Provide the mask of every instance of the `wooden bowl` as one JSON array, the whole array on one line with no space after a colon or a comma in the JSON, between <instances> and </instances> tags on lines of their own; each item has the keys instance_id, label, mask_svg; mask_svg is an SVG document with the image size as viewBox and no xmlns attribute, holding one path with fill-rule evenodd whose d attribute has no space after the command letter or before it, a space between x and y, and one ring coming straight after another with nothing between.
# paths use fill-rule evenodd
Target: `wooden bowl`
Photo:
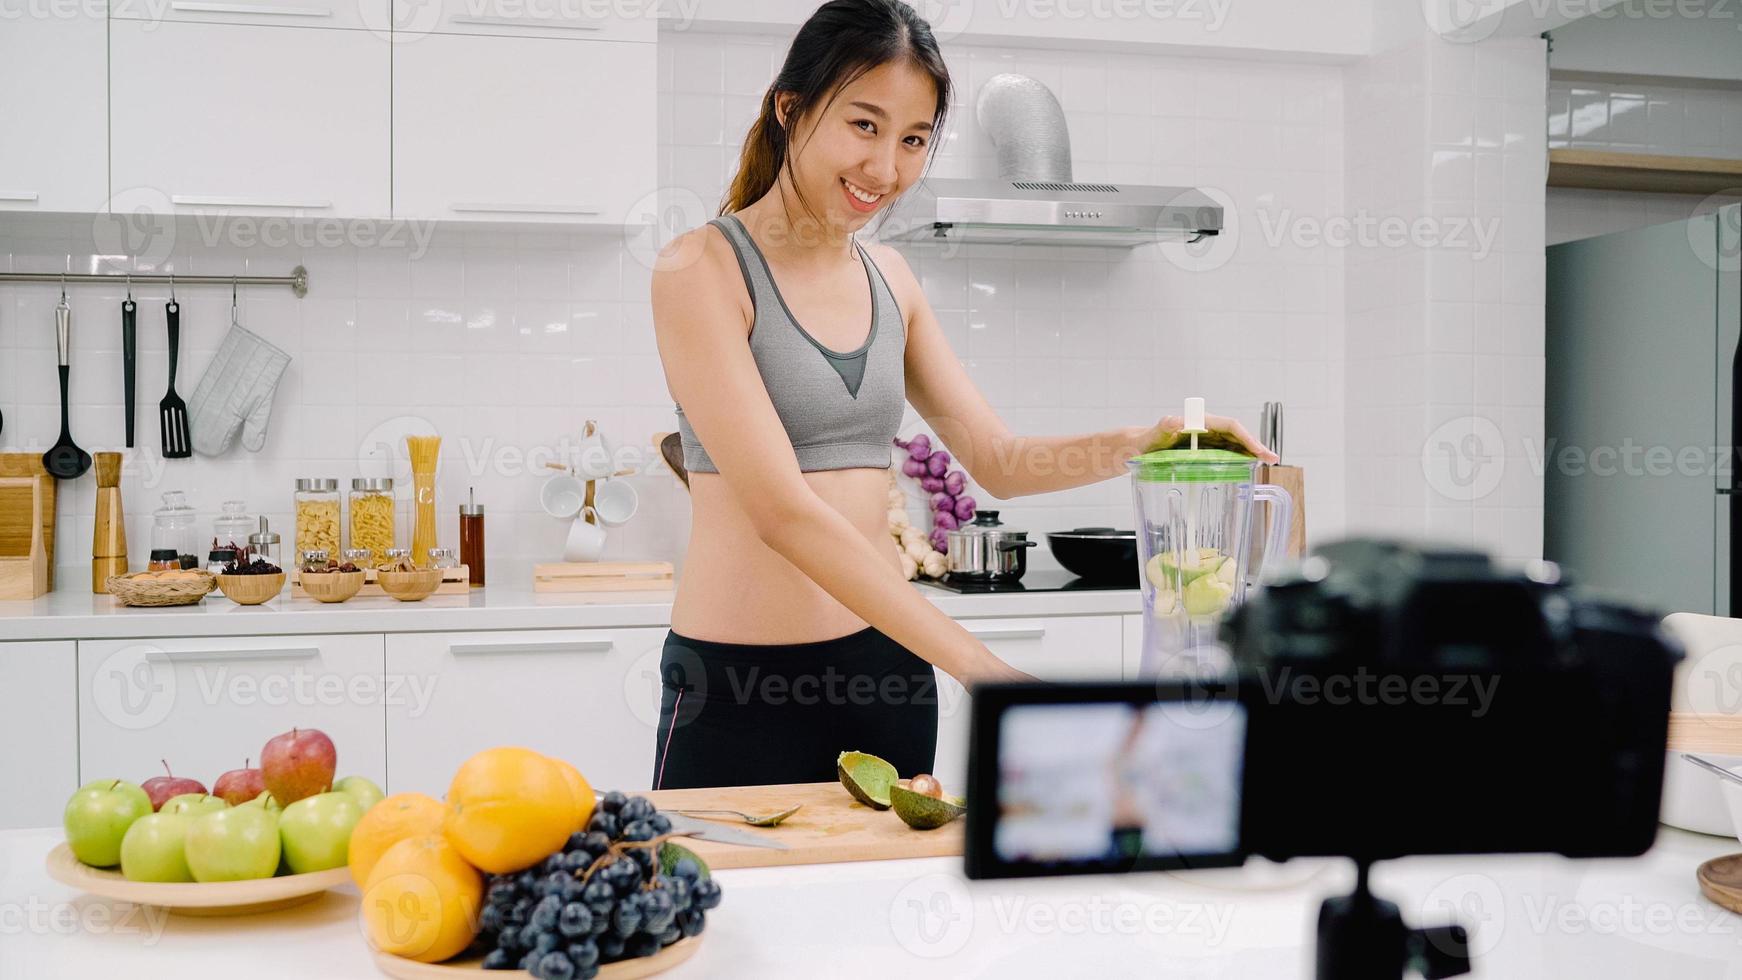
<instances>
[{"instance_id":1,"label":"wooden bowl","mask_svg":"<svg viewBox=\"0 0 1742 980\"><path fill-rule=\"evenodd\" d=\"M109 576L104 586L122 605L137 606L171 606L197 603L216 586L215 577L203 569L193 569L169 573L147 572ZM159 578L160 574L174 574L175 578Z\"/></svg>"},{"instance_id":2,"label":"wooden bowl","mask_svg":"<svg viewBox=\"0 0 1742 980\"><path fill-rule=\"evenodd\" d=\"M274 574L226 574L216 576L216 584L225 596L241 605L257 605L277 597L283 588L286 578L282 571Z\"/></svg>"},{"instance_id":3,"label":"wooden bowl","mask_svg":"<svg viewBox=\"0 0 1742 980\"><path fill-rule=\"evenodd\" d=\"M136 882L126 879L118 870L94 868L78 861L64 841L48 854L45 871L54 880L87 893L115 901L162 907L187 916L222 916L252 914L285 908L309 902L328 890L351 882L347 866L319 872L243 881L200 883L164 883Z\"/></svg>"},{"instance_id":4,"label":"wooden bowl","mask_svg":"<svg viewBox=\"0 0 1742 980\"><path fill-rule=\"evenodd\" d=\"M299 584L308 595L324 603L342 602L356 595L362 587L366 576L363 571L347 572L319 572L311 573L304 571L299 577Z\"/></svg>"},{"instance_id":5,"label":"wooden bowl","mask_svg":"<svg viewBox=\"0 0 1742 980\"><path fill-rule=\"evenodd\" d=\"M468 977L483 977L482 958L451 960L443 963L427 964L377 951L373 956L378 969L387 976L403 980L464 980ZM634 980L667 971L688 960L696 951L705 933L695 937L683 939L663 949L653 956L622 960L599 965L598 980Z\"/></svg>"},{"instance_id":6,"label":"wooden bowl","mask_svg":"<svg viewBox=\"0 0 1742 980\"><path fill-rule=\"evenodd\" d=\"M378 571L376 582L386 594L402 601L418 601L432 594L441 586L442 570L436 567L414 571Z\"/></svg>"}]
</instances>

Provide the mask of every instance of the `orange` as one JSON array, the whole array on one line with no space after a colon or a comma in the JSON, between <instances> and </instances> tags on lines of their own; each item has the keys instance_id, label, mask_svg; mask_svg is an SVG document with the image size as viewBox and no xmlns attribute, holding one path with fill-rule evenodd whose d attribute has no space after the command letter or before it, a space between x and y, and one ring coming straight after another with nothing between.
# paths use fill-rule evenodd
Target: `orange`
<instances>
[{"instance_id":1,"label":"orange","mask_svg":"<svg viewBox=\"0 0 1742 980\"><path fill-rule=\"evenodd\" d=\"M595 803L595 795L590 785L576 767L564 760L551 756L547 756L560 770L568 785L574 800L574 820L571 827L572 831L579 831L585 828L593 811Z\"/></svg>"},{"instance_id":2,"label":"orange","mask_svg":"<svg viewBox=\"0 0 1742 980\"><path fill-rule=\"evenodd\" d=\"M476 868L498 875L526 868L561 848L572 831L576 802L561 769L547 757L526 748L502 747L482 751L466 761L456 773L446 797L450 810L444 824L444 836Z\"/></svg>"},{"instance_id":3,"label":"orange","mask_svg":"<svg viewBox=\"0 0 1742 980\"><path fill-rule=\"evenodd\" d=\"M440 835L449 808L439 801L421 793L399 793L385 798L369 809L353 829L349 847L348 865L354 881L361 887L366 881L371 870L387 849L406 837Z\"/></svg>"},{"instance_id":4,"label":"orange","mask_svg":"<svg viewBox=\"0 0 1742 980\"><path fill-rule=\"evenodd\" d=\"M372 945L383 952L431 964L447 959L466 949L475 938L485 879L442 836L428 835L406 838L390 846L376 862L363 887L360 913L365 934Z\"/></svg>"}]
</instances>

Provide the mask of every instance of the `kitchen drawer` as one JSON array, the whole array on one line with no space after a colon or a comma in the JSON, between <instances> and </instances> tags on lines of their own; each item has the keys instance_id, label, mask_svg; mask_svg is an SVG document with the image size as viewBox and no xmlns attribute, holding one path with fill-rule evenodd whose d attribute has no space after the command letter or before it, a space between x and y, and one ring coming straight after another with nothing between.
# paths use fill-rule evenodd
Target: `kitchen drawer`
<instances>
[{"instance_id":1,"label":"kitchen drawer","mask_svg":"<svg viewBox=\"0 0 1742 980\"><path fill-rule=\"evenodd\" d=\"M658 663L666 630L659 628L507 631L389 635L386 640L388 674L434 679L434 686L426 704L390 704L387 714L388 775L390 792L417 791L441 798L460 764L475 753L494 746L520 745L563 758L575 765L599 789L645 790L649 788L659 705Z\"/></svg>"},{"instance_id":2,"label":"kitchen drawer","mask_svg":"<svg viewBox=\"0 0 1742 980\"><path fill-rule=\"evenodd\" d=\"M0 788L0 830L58 826L67 799L79 784L78 753L78 676L75 644L71 641L40 641L36 642L0 642Z\"/></svg>"},{"instance_id":3,"label":"kitchen drawer","mask_svg":"<svg viewBox=\"0 0 1742 980\"><path fill-rule=\"evenodd\" d=\"M640 4L600 0L500 0L491 4L476 0L392 0L393 28L398 44L412 43L430 34L538 37L544 39L654 42L657 38L657 2L650 0Z\"/></svg>"},{"instance_id":4,"label":"kitchen drawer","mask_svg":"<svg viewBox=\"0 0 1742 980\"><path fill-rule=\"evenodd\" d=\"M1120 680L1122 675L1122 617L1118 616L1077 616L1011 619L963 619L962 625L981 640L989 650L1012 666L1043 680ZM961 794L966 788L970 699L961 685L943 671L935 671L938 678L939 710L939 736L934 771L951 794Z\"/></svg>"},{"instance_id":5,"label":"kitchen drawer","mask_svg":"<svg viewBox=\"0 0 1742 980\"><path fill-rule=\"evenodd\" d=\"M108 118L106 82L108 50L107 25L100 15L69 17L0 16L0 133L6 134L0 141L0 212L14 210L99 212L105 209L109 194L107 168Z\"/></svg>"},{"instance_id":6,"label":"kitchen drawer","mask_svg":"<svg viewBox=\"0 0 1742 980\"><path fill-rule=\"evenodd\" d=\"M381 783L386 774L384 705L416 698L412 686L383 676L383 637L379 634L308 635L85 641L78 642L79 768L82 781L113 777L138 782L160 773L165 759L177 774L198 779L210 787L218 775L251 759L257 766L265 741L292 728L316 728L331 737L337 750L338 776L361 775Z\"/></svg>"},{"instance_id":7,"label":"kitchen drawer","mask_svg":"<svg viewBox=\"0 0 1742 980\"><path fill-rule=\"evenodd\" d=\"M432 35L394 47L393 212L397 218L620 225L637 201L656 191L656 52L652 45L611 42L574 45L533 38Z\"/></svg>"},{"instance_id":8,"label":"kitchen drawer","mask_svg":"<svg viewBox=\"0 0 1742 980\"><path fill-rule=\"evenodd\" d=\"M386 217L390 204L390 41L371 32L239 25L116 21L111 25L112 181L117 198L158 213L251 214L289 218Z\"/></svg>"},{"instance_id":9,"label":"kitchen drawer","mask_svg":"<svg viewBox=\"0 0 1742 980\"><path fill-rule=\"evenodd\" d=\"M215 23L365 30L378 32L382 37L389 37L389 18L393 12L393 0L108 0L111 20L157 23Z\"/></svg>"}]
</instances>

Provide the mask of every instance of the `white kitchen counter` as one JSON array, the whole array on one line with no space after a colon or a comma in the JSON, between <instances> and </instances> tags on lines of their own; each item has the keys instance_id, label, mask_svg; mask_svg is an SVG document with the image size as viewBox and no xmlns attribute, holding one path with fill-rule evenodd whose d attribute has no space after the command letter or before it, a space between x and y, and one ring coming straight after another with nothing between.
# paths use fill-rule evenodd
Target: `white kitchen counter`
<instances>
[{"instance_id":1,"label":"white kitchen counter","mask_svg":"<svg viewBox=\"0 0 1742 980\"><path fill-rule=\"evenodd\" d=\"M709 916L701 947L690 961L664 976L682 978L889 977L1311 977L1311 932L1321 898L1348 890L1354 875L1345 861L1315 861L1207 872L969 883L960 877L960 860L939 858L723 871L724 903ZM1456 918L1471 929L1478 978L1731 978L1742 957L1742 920L1701 897L1692 873L1701 861L1740 849L1736 841L1662 828L1655 849L1639 859L1575 861L1550 856L1413 859L1379 865L1373 886L1418 925ZM0 980L79 980L86 977L277 978L371 978L377 974L356 924L356 892L347 886L299 908L259 916L219 919L178 917L81 895L46 878L42 859L61 836L54 830L0 832Z\"/></svg>"},{"instance_id":2,"label":"white kitchen counter","mask_svg":"<svg viewBox=\"0 0 1742 980\"><path fill-rule=\"evenodd\" d=\"M528 581L510 581L475 590L468 595L437 595L408 604L383 596L354 598L342 603L324 604L310 598L293 598L288 589L277 599L259 606L239 606L215 592L196 605L152 608L122 606L108 595L92 595L86 588L64 587L32 601L0 601L0 640L147 638L367 632L389 633L465 630L669 626L670 592L635 592L546 594L532 592ZM953 618L1091 615L1139 613L1141 600L1137 590L1086 590L1024 594L962 595L919 584L920 592ZM62 579L70 583L81 581L70 574Z\"/></svg>"}]
</instances>

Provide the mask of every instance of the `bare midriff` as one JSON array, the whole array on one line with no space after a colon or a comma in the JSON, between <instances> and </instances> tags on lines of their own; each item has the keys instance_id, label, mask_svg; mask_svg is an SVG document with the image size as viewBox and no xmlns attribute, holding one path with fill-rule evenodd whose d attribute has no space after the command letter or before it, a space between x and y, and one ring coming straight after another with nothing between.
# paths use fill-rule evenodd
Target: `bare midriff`
<instances>
[{"instance_id":1,"label":"bare midriff","mask_svg":"<svg viewBox=\"0 0 1742 980\"><path fill-rule=\"evenodd\" d=\"M868 624L762 541L724 477L714 473L690 474L692 528L672 611L672 629L685 637L731 643L774 644L814 642L845 636L865 628ZM824 503L838 511L899 574L899 552L888 530L888 469L858 468L803 473L803 478ZM826 556L841 553L840 542L820 541L806 544Z\"/></svg>"}]
</instances>

